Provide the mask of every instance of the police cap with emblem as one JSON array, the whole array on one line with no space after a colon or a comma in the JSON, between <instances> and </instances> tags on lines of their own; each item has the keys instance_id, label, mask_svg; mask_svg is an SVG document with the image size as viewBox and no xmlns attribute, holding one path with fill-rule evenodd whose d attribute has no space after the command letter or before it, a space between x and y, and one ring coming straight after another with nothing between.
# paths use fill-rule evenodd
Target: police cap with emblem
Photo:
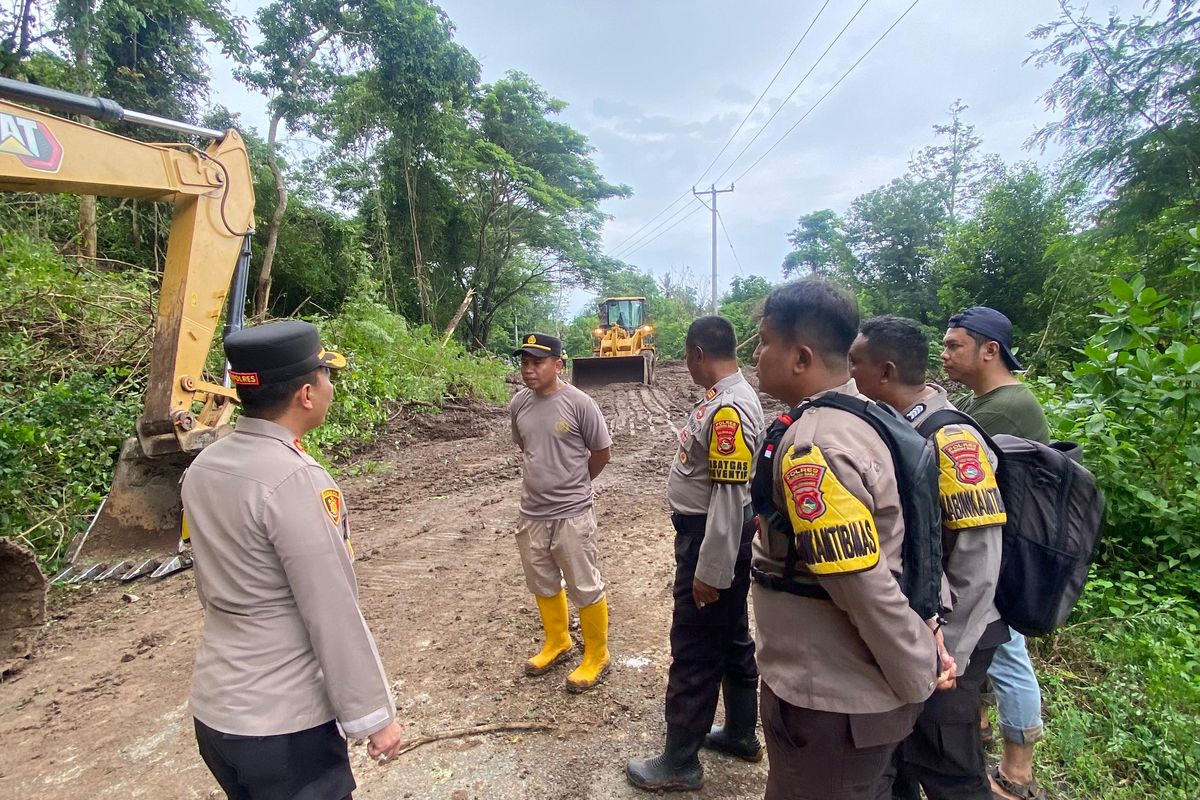
<instances>
[{"instance_id":1,"label":"police cap with emblem","mask_svg":"<svg viewBox=\"0 0 1200 800\"><path fill-rule=\"evenodd\" d=\"M230 367L230 380L237 387L255 387L281 383L310 373L320 367L340 369L346 366L346 358L338 353L326 350L321 346L319 332L313 324L299 320L286 320L255 326L231 333L224 339L224 348Z\"/></svg>"},{"instance_id":2,"label":"police cap with emblem","mask_svg":"<svg viewBox=\"0 0 1200 800\"><path fill-rule=\"evenodd\" d=\"M519 356L523 353L541 358L546 357L562 358L562 345L561 340L555 337L539 333L530 333L525 338L519 348L513 352L513 356Z\"/></svg>"}]
</instances>

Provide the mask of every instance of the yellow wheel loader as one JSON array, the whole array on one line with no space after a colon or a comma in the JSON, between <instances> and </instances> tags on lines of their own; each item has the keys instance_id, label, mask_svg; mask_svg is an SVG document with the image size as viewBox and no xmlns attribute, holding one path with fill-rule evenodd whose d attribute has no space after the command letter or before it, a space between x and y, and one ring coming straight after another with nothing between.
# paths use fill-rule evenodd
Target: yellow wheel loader
<instances>
[{"instance_id":1,"label":"yellow wheel loader","mask_svg":"<svg viewBox=\"0 0 1200 800\"><path fill-rule=\"evenodd\" d=\"M226 330L242 326L254 208L252 175L245 145L236 130L213 130L126 110L109 99L79 96L0 77L0 191L58 193L132 198L174 204L157 314L153 349L143 407L134 435L122 446L110 492L85 535L77 536L67 553L73 563L84 549L90 557L108 560L94 577L124 577L149 564L130 561L136 556L170 553L181 540L182 522L179 482L182 471L199 450L228 433L237 395L226 379L205 375L205 363L228 297L232 295ZM120 121L148 125L210 142L204 149L185 142L144 143L32 109L30 105L111 122ZM34 560L15 555L15 548L0 550L0 576L40 573ZM21 591L28 592L28 581L21 580ZM10 600L0 595L0 608ZM0 630L0 651L5 643Z\"/></svg>"},{"instance_id":2,"label":"yellow wheel loader","mask_svg":"<svg viewBox=\"0 0 1200 800\"><path fill-rule=\"evenodd\" d=\"M592 331L593 343L592 358L574 358L572 364L572 382L577 386L583 387L625 382L635 382L649 385L653 383L656 354L653 338L653 325L648 322L645 297L611 297L602 301L599 306L600 326Z\"/></svg>"}]
</instances>

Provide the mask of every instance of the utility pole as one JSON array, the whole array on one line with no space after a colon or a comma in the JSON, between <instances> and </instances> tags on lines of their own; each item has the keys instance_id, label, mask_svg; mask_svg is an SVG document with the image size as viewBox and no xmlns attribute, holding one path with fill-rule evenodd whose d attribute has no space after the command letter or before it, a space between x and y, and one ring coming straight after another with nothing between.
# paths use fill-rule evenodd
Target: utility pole
<instances>
[{"instance_id":1,"label":"utility pole","mask_svg":"<svg viewBox=\"0 0 1200 800\"><path fill-rule=\"evenodd\" d=\"M693 186L693 195L698 198L702 195L710 195L712 220L711 225L712 266L711 281L711 296L710 313L714 315L717 313L717 227L718 223L717 210L717 195L723 193L730 193L734 191L733 183L726 189L716 190L713 183L708 191L697 192Z\"/></svg>"}]
</instances>

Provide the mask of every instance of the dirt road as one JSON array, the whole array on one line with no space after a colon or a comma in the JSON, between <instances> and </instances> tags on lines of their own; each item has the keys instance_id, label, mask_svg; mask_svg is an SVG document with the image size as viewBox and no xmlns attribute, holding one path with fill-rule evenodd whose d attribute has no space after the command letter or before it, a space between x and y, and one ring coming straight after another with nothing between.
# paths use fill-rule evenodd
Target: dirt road
<instances>
[{"instance_id":1,"label":"dirt road","mask_svg":"<svg viewBox=\"0 0 1200 800\"><path fill-rule=\"evenodd\" d=\"M502 733L436 742L405 755L384 769L370 763L361 747L351 751L361 798L567 798L594 799L647 797L627 785L622 769L627 757L651 753L662 741L672 574L672 536L663 491L677 426L697 394L681 364L660 365L656 387L621 385L592 390L614 433L614 458L596 484L604 575L608 582L614 667L603 687L583 695L567 695L561 687L570 665L537 679L524 678L521 665L540 645L540 627L533 598L526 591L513 539L519 483L519 454L511 443L507 415L501 406L409 419L347 465L341 481L350 507L363 609L393 682L401 718L410 737L483 723L536 722L552 726L549 732ZM0 685L0 799L221 798L196 749L186 708L192 659L200 638L201 616L191 573L133 586L136 603L121 599L128 586L70 587L52 591L52 619L29 666ZM762 796L766 764L749 765L705 751L706 798L756 798Z\"/></svg>"}]
</instances>

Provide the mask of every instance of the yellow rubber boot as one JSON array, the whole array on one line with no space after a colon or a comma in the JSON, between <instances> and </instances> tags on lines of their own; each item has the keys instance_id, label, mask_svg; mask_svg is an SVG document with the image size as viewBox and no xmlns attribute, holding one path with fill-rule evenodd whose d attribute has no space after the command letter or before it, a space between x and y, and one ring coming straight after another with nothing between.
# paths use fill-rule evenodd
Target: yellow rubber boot
<instances>
[{"instance_id":1,"label":"yellow rubber boot","mask_svg":"<svg viewBox=\"0 0 1200 800\"><path fill-rule=\"evenodd\" d=\"M585 691L596 685L607 670L610 663L610 656L607 644L608 622L607 598L592 605L579 609L580 624L584 641L584 655L580 666L566 678L566 690L573 692Z\"/></svg>"},{"instance_id":2,"label":"yellow rubber boot","mask_svg":"<svg viewBox=\"0 0 1200 800\"><path fill-rule=\"evenodd\" d=\"M571 652L573 645L568 628L568 605L565 591L560 591L557 595L549 597L536 596L546 641L540 652L528 660L525 666L525 675L536 676L544 674L552 668Z\"/></svg>"}]
</instances>

